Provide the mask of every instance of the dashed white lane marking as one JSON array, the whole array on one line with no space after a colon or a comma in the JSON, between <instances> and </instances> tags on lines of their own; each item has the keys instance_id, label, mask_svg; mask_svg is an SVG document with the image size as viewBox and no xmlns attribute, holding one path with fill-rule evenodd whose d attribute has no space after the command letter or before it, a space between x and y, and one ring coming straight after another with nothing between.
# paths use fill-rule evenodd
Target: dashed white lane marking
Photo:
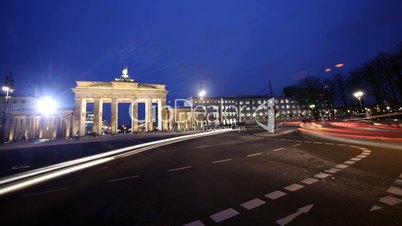
<instances>
[{"instance_id":1,"label":"dashed white lane marking","mask_svg":"<svg viewBox=\"0 0 402 226\"><path fill-rule=\"evenodd\" d=\"M331 169L325 170L325 172L332 173L332 174L336 173L340 171L340 169L332 168Z\"/></svg>"},{"instance_id":2,"label":"dashed white lane marking","mask_svg":"<svg viewBox=\"0 0 402 226\"><path fill-rule=\"evenodd\" d=\"M131 179L137 178L140 176L138 175L134 175L136 176L131 176L120 178L108 180L107 183L121 181Z\"/></svg>"},{"instance_id":3,"label":"dashed white lane marking","mask_svg":"<svg viewBox=\"0 0 402 226\"><path fill-rule=\"evenodd\" d=\"M397 186L392 186L386 191L389 193L394 194L400 196L402 196L402 188L396 187Z\"/></svg>"},{"instance_id":4,"label":"dashed white lane marking","mask_svg":"<svg viewBox=\"0 0 402 226\"><path fill-rule=\"evenodd\" d=\"M278 191L275 191L265 195L265 197L269 198L273 200L274 200L286 195L287 193L277 190Z\"/></svg>"},{"instance_id":5,"label":"dashed white lane marking","mask_svg":"<svg viewBox=\"0 0 402 226\"><path fill-rule=\"evenodd\" d=\"M277 149L272 150L275 152L278 151L285 149L286 148L279 148Z\"/></svg>"},{"instance_id":6,"label":"dashed white lane marking","mask_svg":"<svg viewBox=\"0 0 402 226\"><path fill-rule=\"evenodd\" d=\"M329 174L324 173L321 173L317 174L313 177L316 177L322 179L326 178L327 177L331 175Z\"/></svg>"},{"instance_id":7,"label":"dashed white lane marking","mask_svg":"<svg viewBox=\"0 0 402 226\"><path fill-rule=\"evenodd\" d=\"M361 159L362 158L353 157L355 158L351 158L350 160L355 161L360 161Z\"/></svg>"},{"instance_id":8,"label":"dashed white lane marking","mask_svg":"<svg viewBox=\"0 0 402 226\"><path fill-rule=\"evenodd\" d=\"M377 210L384 208L376 205L375 205L370 209L370 212Z\"/></svg>"},{"instance_id":9,"label":"dashed white lane marking","mask_svg":"<svg viewBox=\"0 0 402 226\"><path fill-rule=\"evenodd\" d=\"M390 205L394 205L398 204L402 202L402 200L399 199L391 196L385 196L387 197L382 197L379 201L386 204Z\"/></svg>"},{"instance_id":10,"label":"dashed white lane marking","mask_svg":"<svg viewBox=\"0 0 402 226\"><path fill-rule=\"evenodd\" d=\"M186 166L184 167L177 168L171 169L169 169L168 172L171 172L183 170L191 168L191 166Z\"/></svg>"},{"instance_id":11,"label":"dashed white lane marking","mask_svg":"<svg viewBox=\"0 0 402 226\"><path fill-rule=\"evenodd\" d=\"M314 183L318 181L318 179L312 178L308 178L302 181L301 182L305 184L309 184L309 185Z\"/></svg>"},{"instance_id":12,"label":"dashed white lane marking","mask_svg":"<svg viewBox=\"0 0 402 226\"><path fill-rule=\"evenodd\" d=\"M359 155L355 157L359 158L364 158L368 156L366 155Z\"/></svg>"},{"instance_id":13,"label":"dashed white lane marking","mask_svg":"<svg viewBox=\"0 0 402 226\"><path fill-rule=\"evenodd\" d=\"M302 144L298 143L300 144L291 145L294 147L300 146Z\"/></svg>"},{"instance_id":14,"label":"dashed white lane marking","mask_svg":"<svg viewBox=\"0 0 402 226\"><path fill-rule=\"evenodd\" d=\"M247 157L251 157L261 155L263 153L254 153L256 154L251 154L247 155Z\"/></svg>"},{"instance_id":15,"label":"dashed white lane marking","mask_svg":"<svg viewBox=\"0 0 402 226\"><path fill-rule=\"evenodd\" d=\"M59 189L54 189L41 192L35 193L24 195L21 197L29 197L39 195L51 193L59 191L67 190L67 188L57 188Z\"/></svg>"},{"instance_id":16,"label":"dashed white lane marking","mask_svg":"<svg viewBox=\"0 0 402 226\"><path fill-rule=\"evenodd\" d=\"M335 168L344 169L350 166L348 165L340 164L336 166L335 167Z\"/></svg>"},{"instance_id":17,"label":"dashed white lane marking","mask_svg":"<svg viewBox=\"0 0 402 226\"><path fill-rule=\"evenodd\" d=\"M196 221L191 222L184 225L182 226L205 226L200 220L196 220Z\"/></svg>"},{"instance_id":18,"label":"dashed white lane marking","mask_svg":"<svg viewBox=\"0 0 402 226\"><path fill-rule=\"evenodd\" d=\"M250 210L260 206L266 203L266 202L260 199L256 198L254 199L253 199L242 204L240 205L243 207L247 209L248 210Z\"/></svg>"},{"instance_id":19,"label":"dashed white lane marking","mask_svg":"<svg viewBox=\"0 0 402 226\"><path fill-rule=\"evenodd\" d=\"M219 160L211 162L213 163L213 164L225 162L233 160L231 159L222 159L224 160Z\"/></svg>"},{"instance_id":20,"label":"dashed white lane marking","mask_svg":"<svg viewBox=\"0 0 402 226\"><path fill-rule=\"evenodd\" d=\"M346 164L350 165L355 163L355 161L347 160L349 161L345 161L344 164Z\"/></svg>"},{"instance_id":21,"label":"dashed white lane marking","mask_svg":"<svg viewBox=\"0 0 402 226\"><path fill-rule=\"evenodd\" d=\"M230 208L219 212L212 215L210 215L210 218L214 220L217 224L218 223L225 220L235 216L239 214L240 213L232 208Z\"/></svg>"},{"instance_id":22,"label":"dashed white lane marking","mask_svg":"<svg viewBox=\"0 0 402 226\"><path fill-rule=\"evenodd\" d=\"M297 184L296 183L291 185L290 185L286 187L284 187L284 189L292 192L296 191L304 187L303 185Z\"/></svg>"},{"instance_id":23,"label":"dashed white lane marking","mask_svg":"<svg viewBox=\"0 0 402 226\"><path fill-rule=\"evenodd\" d=\"M394 205L398 204L402 202L402 180L400 179L396 179L395 181L389 188L386 192L391 195L380 198L378 202L379 202L390 205ZM376 204L370 210L370 212L373 211L380 209L376 207L379 207L383 208L384 207L380 204Z\"/></svg>"}]
</instances>

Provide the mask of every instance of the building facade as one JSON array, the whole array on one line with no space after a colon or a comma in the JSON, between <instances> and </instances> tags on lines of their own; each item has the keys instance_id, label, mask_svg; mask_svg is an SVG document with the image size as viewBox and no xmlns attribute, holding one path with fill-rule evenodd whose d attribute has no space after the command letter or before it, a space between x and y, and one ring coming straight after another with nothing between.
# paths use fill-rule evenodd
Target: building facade
<instances>
[{"instance_id":1,"label":"building facade","mask_svg":"<svg viewBox=\"0 0 402 226\"><path fill-rule=\"evenodd\" d=\"M34 140L35 139L50 139L67 137L71 136L72 110L66 109L62 109L48 115L44 115L39 112L36 107L36 100L34 97L26 96L13 96L6 102L0 102L1 122L0 134L2 142L3 141Z\"/></svg>"},{"instance_id":2,"label":"building facade","mask_svg":"<svg viewBox=\"0 0 402 226\"><path fill-rule=\"evenodd\" d=\"M87 103L94 103L93 134L102 134L103 103L111 103L111 133L115 135L118 131L118 103L131 103L132 106L130 114L132 120L131 131L135 133L139 132L138 107L138 103L145 103L146 127L146 131L154 131L153 125L155 120L153 112L153 103L157 104L157 129L160 131L167 129L167 120L161 120L166 118L166 109L162 106L166 106L166 96L168 92L165 85L161 84L145 84L134 81L128 74L128 68L125 67L120 78L116 78L115 81L107 82L81 81L76 81L77 86L71 90L75 93L75 106L73 120L73 130L75 135L84 136L86 133L86 119Z\"/></svg>"},{"instance_id":3,"label":"building facade","mask_svg":"<svg viewBox=\"0 0 402 226\"><path fill-rule=\"evenodd\" d=\"M244 96L210 97L205 97L201 98L197 97L189 97L185 103L185 106L194 108L195 109L202 109L206 118L206 123L209 125L230 125L234 124L245 125L254 125L257 121L264 124L268 122L268 108L267 104L269 99L274 98L275 118L277 122L297 121L308 118L312 118L311 109L307 109L306 106L301 105L293 98L278 96L274 97L266 95Z\"/></svg>"}]
</instances>

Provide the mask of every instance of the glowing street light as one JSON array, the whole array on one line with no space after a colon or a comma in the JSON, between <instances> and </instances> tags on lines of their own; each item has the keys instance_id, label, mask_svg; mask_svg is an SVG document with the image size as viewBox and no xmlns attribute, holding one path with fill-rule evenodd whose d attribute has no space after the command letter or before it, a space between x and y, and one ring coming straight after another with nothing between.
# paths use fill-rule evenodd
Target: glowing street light
<instances>
[{"instance_id":1,"label":"glowing street light","mask_svg":"<svg viewBox=\"0 0 402 226\"><path fill-rule=\"evenodd\" d=\"M5 102L6 104L11 97L10 94L14 91L13 86L14 81L12 77L12 76L11 72L8 76L6 76L4 85L2 87L2 92L3 90L6 94L5 98Z\"/></svg>"},{"instance_id":2,"label":"glowing street light","mask_svg":"<svg viewBox=\"0 0 402 226\"><path fill-rule=\"evenodd\" d=\"M336 68L340 68L344 67L344 64L342 63L337 64L335 66Z\"/></svg>"},{"instance_id":3,"label":"glowing street light","mask_svg":"<svg viewBox=\"0 0 402 226\"><path fill-rule=\"evenodd\" d=\"M332 69L330 68L326 68L324 71L328 73L332 71Z\"/></svg>"},{"instance_id":4,"label":"glowing street light","mask_svg":"<svg viewBox=\"0 0 402 226\"><path fill-rule=\"evenodd\" d=\"M356 91L353 95L358 99L360 106L361 111L363 111L361 99L361 97L365 94L361 91Z\"/></svg>"},{"instance_id":5,"label":"glowing street light","mask_svg":"<svg viewBox=\"0 0 402 226\"><path fill-rule=\"evenodd\" d=\"M38 111L39 112L44 115L48 115L53 114L55 113L57 109L57 105L56 101L52 99L49 97L45 97L45 98L37 100L36 107Z\"/></svg>"},{"instance_id":6,"label":"glowing street light","mask_svg":"<svg viewBox=\"0 0 402 226\"><path fill-rule=\"evenodd\" d=\"M199 96L202 100L203 98L206 94L206 91L205 90L201 90L198 95L199 95Z\"/></svg>"}]
</instances>

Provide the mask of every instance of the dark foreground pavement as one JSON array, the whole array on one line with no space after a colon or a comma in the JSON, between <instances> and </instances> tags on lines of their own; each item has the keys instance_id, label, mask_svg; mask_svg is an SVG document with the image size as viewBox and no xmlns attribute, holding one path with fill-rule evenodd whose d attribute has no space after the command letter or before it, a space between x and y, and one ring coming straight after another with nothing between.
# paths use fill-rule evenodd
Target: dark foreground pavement
<instances>
[{"instance_id":1,"label":"dark foreground pavement","mask_svg":"<svg viewBox=\"0 0 402 226\"><path fill-rule=\"evenodd\" d=\"M54 141L36 142L24 143L6 144L0 145L0 177L14 174L47 166L79 158L93 155L124 147L167 138L190 134L196 132L178 132L176 133L154 133L132 134L120 134L116 136L106 136L95 138L84 138L77 141L73 139L66 140L64 139L58 139Z\"/></svg>"},{"instance_id":2,"label":"dark foreground pavement","mask_svg":"<svg viewBox=\"0 0 402 226\"><path fill-rule=\"evenodd\" d=\"M273 137L263 133L253 133L243 134L232 132L219 135L190 140L158 148L133 156L68 175L0 198L0 217L2 225L181 225L192 222L192 225L262 225L310 225L402 225L402 205L391 202L402 199L398 194L402 186L399 181L402 180L402 152L397 150L349 145L313 138L297 132L277 137Z\"/></svg>"}]
</instances>

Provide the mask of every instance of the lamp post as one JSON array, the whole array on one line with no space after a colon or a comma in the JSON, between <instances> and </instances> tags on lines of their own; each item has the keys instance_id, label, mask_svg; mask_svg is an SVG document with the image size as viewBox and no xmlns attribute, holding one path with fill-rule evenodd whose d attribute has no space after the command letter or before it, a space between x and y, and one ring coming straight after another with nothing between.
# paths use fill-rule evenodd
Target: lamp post
<instances>
[{"instance_id":1,"label":"lamp post","mask_svg":"<svg viewBox=\"0 0 402 226\"><path fill-rule=\"evenodd\" d=\"M14 91L13 84L14 86L14 81L12 77L12 73L10 71L9 75L6 76L4 85L2 87L2 91L6 92L5 93L5 100L4 98L5 107L2 119L1 120L0 140L3 141L5 140L5 127L4 129L6 122L6 115L8 112L8 103L10 98L11 98L10 94Z\"/></svg>"},{"instance_id":2,"label":"lamp post","mask_svg":"<svg viewBox=\"0 0 402 226\"><path fill-rule=\"evenodd\" d=\"M310 109L312 109L312 111L314 119L318 118L316 116L315 108L315 104L311 104L310 106L309 104Z\"/></svg>"},{"instance_id":3,"label":"lamp post","mask_svg":"<svg viewBox=\"0 0 402 226\"><path fill-rule=\"evenodd\" d=\"M361 111L363 111L363 109L361 99L364 94L362 91L356 91L353 95L358 99Z\"/></svg>"},{"instance_id":4,"label":"lamp post","mask_svg":"<svg viewBox=\"0 0 402 226\"><path fill-rule=\"evenodd\" d=\"M200 99L204 99L202 98L206 95L206 91L204 89L202 90L198 93L198 94L200 98Z\"/></svg>"}]
</instances>

